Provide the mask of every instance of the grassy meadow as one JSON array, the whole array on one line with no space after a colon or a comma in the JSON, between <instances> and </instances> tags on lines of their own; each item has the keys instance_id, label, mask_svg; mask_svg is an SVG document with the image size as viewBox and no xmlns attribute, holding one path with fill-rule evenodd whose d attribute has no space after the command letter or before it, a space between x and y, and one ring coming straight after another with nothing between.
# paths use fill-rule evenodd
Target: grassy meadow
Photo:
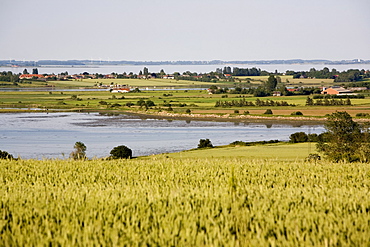
<instances>
[{"instance_id":1,"label":"grassy meadow","mask_svg":"<svg viewBox=\"0 0 370 247\"><path fill-rule=\"evenodd\" d=\"M277 161L273 159L257 159L242 157L203 157L183 158L154 156L146 159L77 161L67 160L20 160L16 161L0 160L0 246L98 246L289 246L368 246L370 242L370 164L334 164L323 161L315 163Z\"/></svg>"},{"instance_id":2,"label":"grassy meadow","mask_svg":"<svg viewBox=\"0 0 370 247\"><path fill-rule=\"evenodd\" d=\"M210 95L206 90L174 90L143 90L137 93L132 92L123 94L119 93L111 93L108 91L49 91L4 91L0 92L0 112L8 112L32 109L37 108L42 111L46 109L53 110L84 111L109 111L117 113L122 112L139 112L147 114L171 113L185 114L187 110L199 116L212 114L217 115L225 115L236 118L241 116L248 111L250 116L262 116L267 109L271 109L274 116L290 116L293 112L300 111L303 113L303 117L322 117L337 110L346 111L354 117L358 113L370 113L370 96L363 99L351 99L352 106L305 106L307 96L298 96L268 97L258 98L262 100L284 101L295 106L267 106L231 107L225 108L219 107L215 107L216 101L238 101L242 99L248 101L255 102L257 98L250 95L226 94L214 94ZM147 109L137 106L137 103L140 99L153 101L155 105ZM195 115L186 114L187 117L194 117ZM171 104L172 111L168 108ZM133 104L130 107L126 104ZM239 110L239 114L234 112Z\"/></svg>"},{"instance_id":3,"label":"grassy meadow","mask_svg":"<svg viewBox=\"0 0 370 247\"><path fill-rule=\"evenodd\" d=\"M169 153L158 155L158 157L162 156L176 159L193 158L226 158L230 157L237 158L260 159L272 159L276 161L288 161L286 162L302 161L311 153L316 153L316 143L288 143L282 142L280 143L259 145L245 146L236 146L230 145L217 147L209 149L196 149L190 150L174 153ZM142 157L142 159L148 158L152 158L150 157Z\"/></svg>"},{"instance_id":4,"label":"grassy meadow","mask_svg":"<svg viewBox=\"0 0 370 247\"><path fill-rule=\"evenodd\" d=\"M216 83L210 82L192 81L186 80L164 79L74 79L76 80L62 81L35 81L24 83L18 83L18 87L24 88L31 87L53 87L61 89L62 88L95 88L101 84L104 85L128 85L132 87L146 88L147 87L151 88L155 87L162 88L188 88L208 87ZM1 87L14 87L13 83L8 82L2 82L3 86ZM222 85L227 82L221 82Z\"/></svg>"}]
</instances>

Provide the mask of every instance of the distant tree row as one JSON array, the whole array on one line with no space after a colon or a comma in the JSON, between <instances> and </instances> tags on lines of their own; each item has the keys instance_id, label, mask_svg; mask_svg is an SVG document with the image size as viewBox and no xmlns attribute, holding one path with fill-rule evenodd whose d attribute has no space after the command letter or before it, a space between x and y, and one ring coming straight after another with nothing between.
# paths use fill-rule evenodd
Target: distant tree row
<instances>
[{"instance_id":1,"label":"distant tree row","mask_svg":"<svg viewBox=\"0 0 370 247\"><path fill-rule=\"evenodd\" d=\"M342 99L333 99L335 98L330 99L324 98L326 99L319 99L315 100L309 97L307 97L306 104L306 106L310 106L314 105L321 106L335 106L348 105L352 105L351 102L352 101L348 98L344 100Z\"/></svg>"},{"instance_id":2,"label":"distant tree row","mask_svg":"<svg viewBox=\"0 0 370 247\"><path fill-rule=\"evenodd\" d=\"M366 97L363 95L343 95L323 94L319 94L317 95L313 95L312 98L315 99L348 99L346 98L353 99L363 99Z\"/></svg>"},{"instance_id":3,"label":"distant tree row","mask_svg":"<svg viewBox=\"0 0 370 247\"><path fill-rule=\"evenodd\" d=\"M0 73L0 81L9 82L19 82L19 76L18 74L14 74L10 71L7 72L5 71L1 72Z\"/></svg>"},{"instance_id":4,"label":"distant tree row","mask_svg":"<svg viewBox=\"0 0 370 247\"><path fill-rule=\"evenodd\" d=\"M269 72L265 71L262 71L261 69L253 67L254 68L240 68L236 67L232 68L228 66L226 67L225 67L221 70L222 69L217 69L216 72L225 74L229 74L233 76L254 76L269 75Z\"/></svg>"},{"instance_id":5,"label":"distant tree row","mask_svg":"<svg viewBox=\"0 0 370 247\"><path fill-rule=\"evenodd\" d=\"M354 82L359 81L366 78L370 78L370 73L368 73L368 71L356 69L352 69L345 71L341 72L336 70L337 69L332 69L331 71L326 67L321 70L317 70L314 68L312 68L308 71L298 71L300 72L292 71L286 71L286 75L292 75L294 79L295 78L307 78L328 79L334 79L335 82Z\"/></svg>"},{"instance_id":6,"label":"distant tree row","mask_svg":"<svg viewBox=\"0 0 370 247\"><path fill-rule=\"evenodd\" d=\"M307 134L304 132L297 132L292 134L291 134L289 138L291 143L311 142L324 142L328 141L326 133L317 134L315 133L311 134Z\"/></svg>"},{"instance_id":7,"label":"distant tree row","mask_svg":"<svg viewBox=\"0 0 370 247\"><path fill-rule=\"evenodd\" d=\"M225 107L223 108L230 107L235 107L254 106L294 106L294 104L289 104L288 102L284 101L280 101L268 100L264 101L257 98L255 102L249 101L245 100L245 98L243 98L239 100L225 101L218 101L215 103L215 107Z\"/></svg>"}]
</instances>

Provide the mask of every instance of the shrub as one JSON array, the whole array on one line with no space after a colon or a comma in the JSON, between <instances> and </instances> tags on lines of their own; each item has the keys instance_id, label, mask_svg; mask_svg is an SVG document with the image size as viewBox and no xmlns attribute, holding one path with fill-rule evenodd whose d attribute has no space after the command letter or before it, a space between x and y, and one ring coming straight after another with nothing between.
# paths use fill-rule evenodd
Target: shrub
<instances>
[{"instance_id":1,"label":"shrub","mask_svg":"<svg viewBox=\"0 0 370 247\"><path fill-rule=\"evenodd\" d=\"M146 103L147 107L151 107L155 106L155 103L153 101L149 100L147 100Z\"/></svg>"},{"instance_id":2,"label":"shrub","mask_svg":"<svg viewBox=\"0 0 370 247\"><path fill-rule=\"evenodd\" d=\"M309 157L306 157L305 161L308 162L316 162L320 160L321 160L321 158L318 154L312 153L307 156Z\"/></svg>"},{"instance_id":3,"label":"shrub","mask_svg":"<svg viewBox=\"0 0 370 247\"><path fill-rule=\"evenodd\" d=\"M246 146L247 145L246 142L240 141L235 141L231 143L230 144L230 145L237 146Z\"/></svg>"},{"instance_id":4,"label":"shrub","mask_svg":"<svg viewBox=\"0 0 370 247\"><path fill-rule=\"evenodd\" d=\"M114 107L120 107L121 105L117 103L115 103L111 105L112 109Z\"/></svg>"},{"instance_id":5,"label":"shrub","mask_svg":"<svg viewBox=\"0 0 370 247\"><path fill-rule=\"evenodd\" d=\"M308 142L318 142L320 140L319 135L318 135L315 133L311 134L309 134L307 135L308 139Z\"/></svg>"},{"instance_id":6,"label":"shrub","mask_svg":"<svg viewBox=\"0 0 370 247\"><path fill-rule=\"evenodd\" d=\"M143 107L145 104L146 106L146 104L144 99L140 99L139 102L138 100L136 104L141 107Z\"/></svg>"},{"instance_id":7,"label":"shrub","mask_svg":"<svg viewBox=\"0 0 370 247\"><path fill-rule=\"evenodd\" d=\"M366 113L358 113L357 112L356 117L369 117L370 115L370 114Z\"/></svg>"},{"instance_id":8,"label":"shrub","mask_svg":"<svg viewBox=\"0 0 370 247\"><path fill-rule=\"evenodd\" d=\"M292 112L291 115L303 115L303 113L299 111L295 111L297 112Z\"/></svg>"},{"instance_id":9,"label":"shrub","mask_svg":"<svg viewBox=\"0 0 370 247\"><path fill-rule=\"evenodd\" d=\"M235 115L236 114L239 114L239 110L234 110Z\"/></svg>"},{"instance_id":10,"label":"shrub","mask_svg":"<svg viewBox=\"0 0 370 247\"><path fill-rule=\"evenodd\" d=\"M188 108L186 111L187 114L190 114L191 112L190 108L189 110Z\"/></svg>"},{"instance_id":11,"label":"shrub","mask_svg":"<svg viewBox=\"0 0 370 247\"><path fill-rule=\"evenodd\" d=\"M113 148L110 153L112 159L131 159L132 157L132 150L129 148L123 145L121 145Z\"/></svg>"},{"instance_id":12,"label":"shrub","mask_svg":"<svg viewBox=\"0 0 370 247\"><path fill-rule=\"evenodd\" d=\"M306 133L304 132L298 132L291 134L289 138L290 138L290 142L295 143L303 142L307 142L308 141L308 137Z\"/></svg>"},{"instance_id":13,"label":"shrub","mask_svg":"<svg viewBox=\"0 0 370 247\"><path fill-rule=\"evenodd\" d=\"M213 148L213 146L210 140L208 139L200 139L198 146L198 148Z\"/></svg>"},{"instance_id":14,"label":"shrub","mask_svg":"<svg viewBox=\"0 0 370 247\"><path fill-rule=\"evenodd\" d=\"M272 115L273 113L271 109L268 109L263 113L267 115Z\"/></svg>"},{"instance_id":15,"label":"shrub","mask_svg":"<svg viewBox=\"0 0 370 247\"><path fill-rule=\"evenodd\" d=\"M12 155L5 151L1 151L0 149L0 159L14 159Z\"/></svg>"}]
</instances>

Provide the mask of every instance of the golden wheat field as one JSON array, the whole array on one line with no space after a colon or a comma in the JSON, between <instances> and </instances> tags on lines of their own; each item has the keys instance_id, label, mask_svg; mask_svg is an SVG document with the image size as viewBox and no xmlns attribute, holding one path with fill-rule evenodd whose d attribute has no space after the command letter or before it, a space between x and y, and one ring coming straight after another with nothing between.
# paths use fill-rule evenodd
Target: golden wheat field
<instances>
[{"instance_id":1,"label":"golden wheat field","mask_svg":"<svg viewBox=\"0 0 370 247\"><path fill-rule=\"evenodd\" d=\"M163 157L154 157L150 159L73 161L69 160L22 160L14 161L0 160L0 246L7 246L370 246L370 164L348 163L333 164L323 161L315 163L237 158L195 158L175 159Z\"/></svg>"}]
</instances>

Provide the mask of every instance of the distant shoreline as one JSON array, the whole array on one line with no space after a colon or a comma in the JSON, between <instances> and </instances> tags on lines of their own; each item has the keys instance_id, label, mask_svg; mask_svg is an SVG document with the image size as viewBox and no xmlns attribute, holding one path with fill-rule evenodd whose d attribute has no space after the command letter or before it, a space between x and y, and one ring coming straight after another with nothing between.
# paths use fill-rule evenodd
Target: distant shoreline
<instances>
[{"instance_id":1,"label":"distant shoreline","mask_svg":"<svg viewBox=\"0 0 370 247\"><path fill-rule=\"evenodd\" d=\"M37 60L39 61L33 60L14 60L0 60L0 67L66 67L68 66L75 67L118 66L144 66L167 65L216 65L226 66L231 65L279 65L312 64L337 65L349 65L370 64L370 60L359 59L345 60L335 60L315 59L309 60L299 59L277 60L233 60L229 61L221 60L203 60L170 61L138 61L118 60L114 61L96 60Z\"/></svg>"}]
</instances>

